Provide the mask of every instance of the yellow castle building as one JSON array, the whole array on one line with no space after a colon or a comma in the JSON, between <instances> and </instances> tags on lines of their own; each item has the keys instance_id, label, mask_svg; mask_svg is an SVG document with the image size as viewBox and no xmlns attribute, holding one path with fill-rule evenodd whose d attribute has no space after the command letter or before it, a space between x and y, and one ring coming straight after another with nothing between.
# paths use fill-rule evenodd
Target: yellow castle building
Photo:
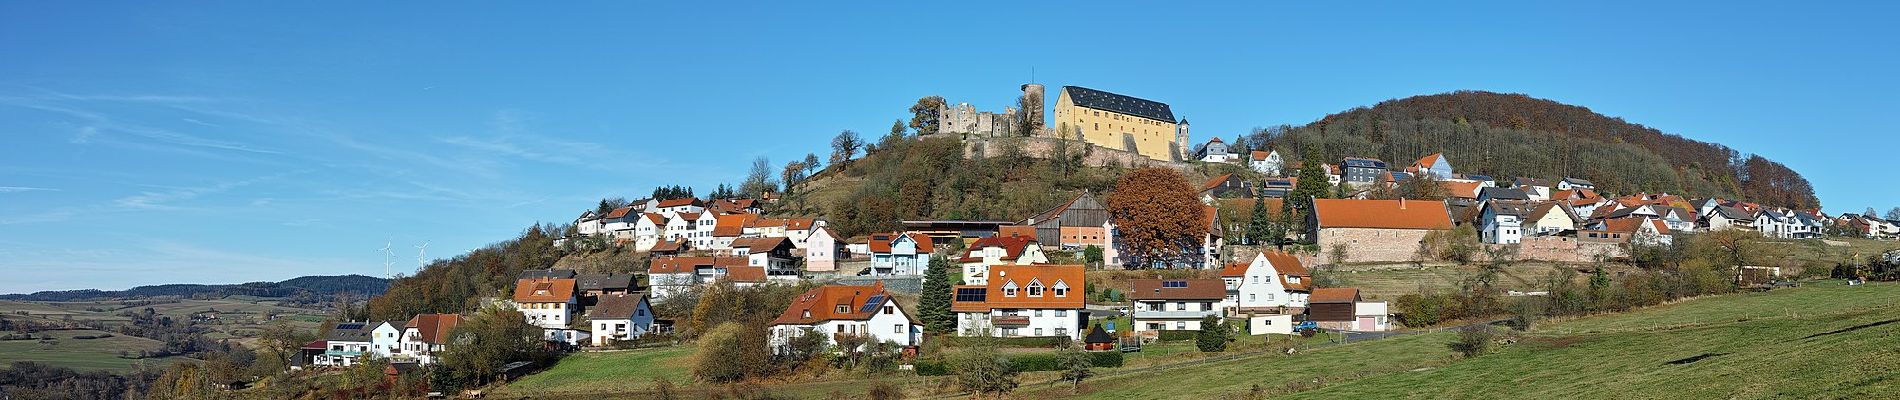
<instances>
[{"instance_id":1,"label":"yellow castle building","mask_svg":"<svg viewBox=\"0 0 1900 400\"><path fill-rule=\"evenodd\" d=\"M1052 125L1059 131L1065 126L1082 141L1103 147L1130 151L1156 160L1173 161L1184 158L1188 125L1184 119L1177 121L1167 104L1139 98L1076 86L1063 86L1054 109Z\"/></svg>"}]
</instances>

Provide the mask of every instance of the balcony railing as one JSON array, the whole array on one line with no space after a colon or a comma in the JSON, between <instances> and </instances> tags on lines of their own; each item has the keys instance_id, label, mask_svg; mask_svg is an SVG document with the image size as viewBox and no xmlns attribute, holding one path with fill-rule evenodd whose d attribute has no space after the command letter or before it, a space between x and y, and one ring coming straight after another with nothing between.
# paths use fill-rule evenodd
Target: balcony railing
<instances>
[{"instance_id":1,"label":"balcony railing","mask_svg":"<svg viewBox=\"0 0 1900 400\"><path fill-rule=\"evenodd\" d=\"M992 325L997 326L1025 326L1030 324L1030 317L1026 316L997 316L992 318Z\"/></svg>"},{"instance_id":2,"label":"balcony railing","mask_svg":"<svg viewBox=\"0 0 1900 400\"><path fill-rule=\"evenodd\" d=\"M1215 315L1220 311L1216 310L1203 310L1199 311L1137 311L1133 313L1133 317L1137 319L1151 318L1158 319L1201 318L1210 315Z\"/></svg>"}]
</instances>

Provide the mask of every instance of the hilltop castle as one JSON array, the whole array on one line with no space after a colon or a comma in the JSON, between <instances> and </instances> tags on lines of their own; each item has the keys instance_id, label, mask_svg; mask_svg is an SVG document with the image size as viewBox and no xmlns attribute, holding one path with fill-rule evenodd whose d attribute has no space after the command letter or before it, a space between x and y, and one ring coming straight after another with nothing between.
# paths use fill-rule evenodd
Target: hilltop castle
<instances>
[{"instance_id":1,"label":"hilltop castle","mask_svg":"<svg viewBox=\"0 0 1900 400\"><path fill-rule=\"evenodd\" d=\"M980 112L967 103L945 104L939 111L939 133L960 135L967 139L1021 136L1052 137L1080 141L1105 148L1126 151L1159 161L1178 161L1192 158L1187 154L1189 125L1185 119L1177 120L1169 106L1165 103L1077 86L1063 86L1054 107L1055 129L1050 129L1044 116L1044 86L1032 83L1022 85L1021 110L1008 106L1002 113Z\"/></svg>"}]
</instances>

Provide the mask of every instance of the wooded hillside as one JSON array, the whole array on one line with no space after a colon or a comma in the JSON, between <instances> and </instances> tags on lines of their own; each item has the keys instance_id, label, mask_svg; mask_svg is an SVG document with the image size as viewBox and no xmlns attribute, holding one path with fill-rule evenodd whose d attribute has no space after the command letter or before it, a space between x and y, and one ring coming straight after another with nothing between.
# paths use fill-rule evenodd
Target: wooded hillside
<instances>
[{"instance_id":1,"label":"wooded hillside","mask_svg":"<svg viewBox=\"0 0 1900 400\"><path fill-rule=\"evenodd\" d=\"M1320 145L1327 160L1347 156L1378 157L1398 169L1423 156L1438 152L1445 153L1459 172L1488 175L1502 179L1517 177L1558 178L1569 176L1590 179L1609 192L1626 193L1645 191L1745 199L1773 205L1807 209L1820 206L1807 179L1780 163L1719 144L1693 140L1591 111L1587 108L1521 95L1470 90L1384 101L1370 108L1362 107L1327 116L1305 126L1268 128L1247 138L1253 143L1268 143L1290 150L1309 144ZM1281 151L1296 158L1301 151Z\"/></svg>"}]
</instances>

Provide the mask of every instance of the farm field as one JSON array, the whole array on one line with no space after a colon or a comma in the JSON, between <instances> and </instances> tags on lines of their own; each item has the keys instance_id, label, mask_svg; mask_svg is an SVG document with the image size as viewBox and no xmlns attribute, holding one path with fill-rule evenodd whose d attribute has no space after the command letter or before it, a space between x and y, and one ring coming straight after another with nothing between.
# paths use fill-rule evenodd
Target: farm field
<instances>
[{"instance_id":1,"label":"farm field","mask_svg":"<svg viewBox=\"0 0 1900 400\"><path fill-rule=\"evenodd\" d=\"M1446 346L1453 333L1441 332L1321 349L1290 357L1272 355L1104 378L1086 385L1085 398L1226 398L1242 396L1254 391L1277 398L1504 398L1868 398L1900 392L1900 320L1900 285L1884 284L1850 287L1826 280L1798 288L1695 299L1622 314L1610 314L1549 322L1515 338L1516 342L1474 359L1456 360ZM1037 387L1022 393L1030 397L1067 395L1067 388Z\"/></svg>"},{"instance_id":2,"label":"farm field","mask_svg":"<svg viewBox=\"0 0 1900 400\"><path fill-rule=\"evenodd\" d=\"M20 361L29 361L84 371L99 370L111 372L127 372L142 363L149 367L162 367L173 362L185 360L182 356L153 359L128 359L119 357L121 352L135 354L141 351L162 349L164 344L155 340L114 334L110 337L77 340L76 336L101 336L109 333L95 330L58 330L40 332L33 336L50 336L55 340L10 340L0 341L0 367Z\"/></svg>"}]
</instances>

